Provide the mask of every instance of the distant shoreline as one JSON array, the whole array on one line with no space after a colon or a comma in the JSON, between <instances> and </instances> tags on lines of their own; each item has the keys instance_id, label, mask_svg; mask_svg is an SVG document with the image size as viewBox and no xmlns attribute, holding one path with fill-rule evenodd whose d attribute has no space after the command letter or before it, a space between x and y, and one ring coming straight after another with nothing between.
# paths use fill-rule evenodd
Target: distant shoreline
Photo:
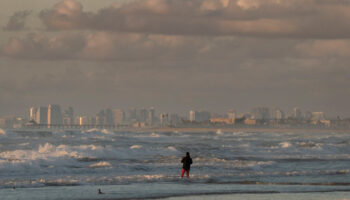
<instances>
[{"instance_id":1,"label":"distant shoreline","mask_svg":"<svg viewBox=\"0 0 350 200\"><path fill-rule=\"evenodd\" d=\"M215 132L219 131L223 132L252 132L261 133L265 132L276 133L307 133L305 132L314 133L350 133L350 129L336 129L306 128L277 128L265 127L267 128L261 127L238 127L232 128L222 127L224 128L218 127L198 127L194 128L188 127L148 127L138 128L130 127L126 128L127 127L123 128L111 129L105 128L108 130L118 131L125 132L152 132L156 133L163 132L175 132L196 133ZM28 128L24 128L6 129L3 130L10 130L22 132L34 131L45 132L49 131L50 132L56 130L90 130L95 128L86 129L76 128L59 128L55 129L45 128L36 129ZM103 128L96 128L102 130Z\"/></svg>"},{"instance_id":2,"label":"distant shoreline","mask_svg":"<svg viewBox=\"0 0 350 200\"><path fill-rule=\"evenodd\" d=\"M291 132L296 133L303 133L307 132L324 133L330 132L341 133L349 133L350 135L350 129L318 129L296 128L171 128L168 127L164 128L135 128L123 130L126 131L149 132L186 132L197 133L212 132L216 132L220 130L222 132L256 132L260 133L264 132L283 133Z\"/></svg>"}]
</instances>

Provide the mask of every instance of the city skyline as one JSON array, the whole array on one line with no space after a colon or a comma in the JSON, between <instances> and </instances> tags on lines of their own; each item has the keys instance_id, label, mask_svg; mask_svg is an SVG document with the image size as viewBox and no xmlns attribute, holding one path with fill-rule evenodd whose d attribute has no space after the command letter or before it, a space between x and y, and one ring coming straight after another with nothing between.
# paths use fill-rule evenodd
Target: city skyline
<instances>
[{"instance_id":1,"label":"city skyline","mask_svg":"<svg viewBox=\"0 0 350 200\"><path fill-rule=\"evenodd\" d=\"M257 112L262 113L267 113L267 115L271 116L271 112L274 112L273 116L280 116L276 118L285 118L292 117L297 119L305 115L306 112L318 112L327 113L327 119L335 119L340 118L345 119L350 118L350 116L332 115L325 111L320 109L315 110L307 108L306 109L296 106L292 107L292 109L288 110L283 109L279 107L273 106L253 106L246 110L242 110L233 108L232 107L223 111L213 110L215 109L205 108L201 109L191 108L182 112L172 111L166 110L162 110L155 106L141 106L119 107L112 106L110 107L101 107L95 111L89 112L83 111L74 107L70 105L53 104L41 105L36 104L31 106L24 111L20 112L23 114L16 114L12 113L4 115L0 115L0 117L12 116L13 117L21 117L32 121L32 115L42 108L46 109L47 116L49 114L50 106L54 106L58 109L63 121L65 115L68 113L73 116L73 112L75 116L95 116L102 111L107 110L118 111L122 111L126 112L132 109L139 110L145 110L154 109L155 114L159 115L164 113L175 114L190 120L191 116L191 111L202 112L206 112L217 115L229 115L228 113L232 112L236 117L240 117L245 114L249 113L253 115ZM263 114L259 114L259 118L263 118ZM256 109L267 109L263 110L256 111Z\"/></svg>"},{"instance_id":2,"label":"city skyline","mask_svg":"<svg viewBox=\"0 0 350 200\"><path fill-rule=\"evenodd\" d=\"M219 113L213 110L196 110L192 109L187 112L187 115L182 115L176 112L167 112L158 110L154 107L142 108L133 107L127 108L104 108L92 115L88 115L80 113L76 113L74 108L70 106L65 108L57 104L50 104L46 106L30 107L26 116L0 116L0 128L95 128L109 128L114 129L120 127L138 128L175 127L198 127L202 126L206 127L210 126L215 127L250 127L299 128L344 128L349 127L349 122L350 118L343 118L339 116L335 118L322 111L308 110L303 110L295 106L291 112L285 111L276 107L253 107L247 112L238 112L232 108L223 113Z\"/></svg>"},{"instance_id":3,"label":"city skyline","mask_svg":"<svg viewBox=\"0 0 350 200\"><path fill-rule=\"evenodd\" d=\"M163 116L173 114L190 121L195 121L195 115L203 116L202 118L208 120L211 118L224 117L236 119L241 117L256 119L286 119L290 118L302 120L303 119L311 119L313 114L319 114L323 116L322 119L339 119L340 116L335 117L327 115L323 110L311 110L309 109L303 110L298 107L294 107L290 112L276 107L271 107L261 106L253 107L248 111L238 111L235 109L229 109L224 112L219 112L214 110L206 109L197 110L193 109L188 110L185 114L173 112L158 110L153 106L147 107L135 107L135 106L127 108L102 108L93 114L88 114L85 112L77 112L72 106L64 107L58 104L47 104L49 105L32 106L28 109L25 115L13 116L23 118L29 121L36 121L40 124L40 116L44 111L45 119L45 124L52 124L75 123L75 117L98 117L101 115L109 115L108 111L114 116L118 116L118 121L123 121L123 119L132 118L142 118L138 121L149 122L152 124L152 119L158 118L159 119ZM109 123L112 123L113 120L111 119ZM347 119L350 117L346 117L343 119ZM198 121L206 121L201 119Z\"/></svg>"},{"instance_id":4,"label":"city skyline","mask_svg":"<svg viewBox=\"0 0 350 200\"><path fill-rule=\"evenodd\" d=\"M0 196L8 200L17 199L35 200L40 199L94 200L105 199L240 199L282 199L286 200L305 199L326 199L343 200L350 196L350 86L350 0L1 0L0 17Z\"/></svg>"},{"instance_id":5,"label":"city skyline","mask_svg":"<svg viewBox=\"0 0 350 200\"><path fill-rule=\"evenodd\" d=\"M0 12L0 115L14 114L18 115L32 105L44 105L54 102L64 105L70 105L90 115L102 107L144 107L155 105L161 110L184 113L190 109L209 109L221 112L233 108L242 111L248 110L252 107L262 105L270 107L275 106L285 110L292 110L295 105L303 109L322 110L332 116L350 117L348 106L350 99L350 67L349 17L350 4L346 1L325 0L321 1L307 0L288 1L262 0L204 0L192 1L150 0L45 0L20 0L14 1L4 0Z\"/></svg>"}]
</instances>

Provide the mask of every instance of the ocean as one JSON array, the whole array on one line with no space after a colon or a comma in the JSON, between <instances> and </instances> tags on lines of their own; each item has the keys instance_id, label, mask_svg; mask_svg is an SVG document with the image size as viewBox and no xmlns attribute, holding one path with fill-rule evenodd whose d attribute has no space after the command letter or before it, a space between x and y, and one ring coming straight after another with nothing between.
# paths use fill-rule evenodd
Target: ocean
<instances>
[{"instance_id":1,"label":"ocean","mask_svg":"<svg viewBox=\"0 0 350 200\"><path fill-rule=\"evenodd\" d=\"M0 129L0 196L2 200L56 200L60 199L75 200L114 199L158 199L162 198L175 199L280 199L288 200L297 199L332 199L341 200L350 199L350 133L322 132L285 132L281 133L261 132L225 132L221 131L196 133L188 132L129 132L93 129L89 130L57 130L53 131L23 130L8 130ZM189 178L180 178L181 166L180 159L189 151L193 160ZM97 194L100 188L103 194Z\"/></svg>"}]
</instances>

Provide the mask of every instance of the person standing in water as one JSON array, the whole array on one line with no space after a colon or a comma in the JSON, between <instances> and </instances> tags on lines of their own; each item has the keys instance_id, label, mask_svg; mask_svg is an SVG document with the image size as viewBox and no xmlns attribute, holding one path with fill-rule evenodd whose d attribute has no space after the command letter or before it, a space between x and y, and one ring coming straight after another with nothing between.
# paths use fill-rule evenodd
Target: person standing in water
<instances>
[{"instance_id":1,"label":"person standing in water","mask_svg":"<svg viewBox=\"0 0 350 200\"><path fill-rule=\"evenodd\" d=\"M190 156L189 152L186 152L186 156L182 158L181 163L183 163L183 166L181 174L181 178L183 178L184 173L186 172L187 178L189 178L189 174L191 163L192 165L192 160Z\"/></svg>"}]
</instances>

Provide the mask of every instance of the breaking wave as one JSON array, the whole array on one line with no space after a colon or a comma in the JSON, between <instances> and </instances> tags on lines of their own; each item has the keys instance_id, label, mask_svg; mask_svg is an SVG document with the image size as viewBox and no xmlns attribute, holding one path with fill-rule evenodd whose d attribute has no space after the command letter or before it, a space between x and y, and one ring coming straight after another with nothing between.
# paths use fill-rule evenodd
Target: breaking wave
<instances>
[{"instance_id":1,"label":"breaking wave","mask_svg":"<svg viewBox=\"0 0 350 200\"><path fill-rule=\"evenodd\" d=\"M251 185L278 185L336 186L349 186L345 180L350 180L350 134L339 135L322 133L316 134L281 133L225 132L190 133L186 132L177 133L173 132L121 132L102 129L55 131L33 130L9 131L0 129L0 187L9 188L14 185L18 187L74 186L95 185L111 185L159 183L184 184L179 177L182 168L181 159L187 151L191 153L193 161L191 169L191 178L188 182L192 184L229 184L246 185L240 188L247 188Z\"/></svg>"}]
</instances>

